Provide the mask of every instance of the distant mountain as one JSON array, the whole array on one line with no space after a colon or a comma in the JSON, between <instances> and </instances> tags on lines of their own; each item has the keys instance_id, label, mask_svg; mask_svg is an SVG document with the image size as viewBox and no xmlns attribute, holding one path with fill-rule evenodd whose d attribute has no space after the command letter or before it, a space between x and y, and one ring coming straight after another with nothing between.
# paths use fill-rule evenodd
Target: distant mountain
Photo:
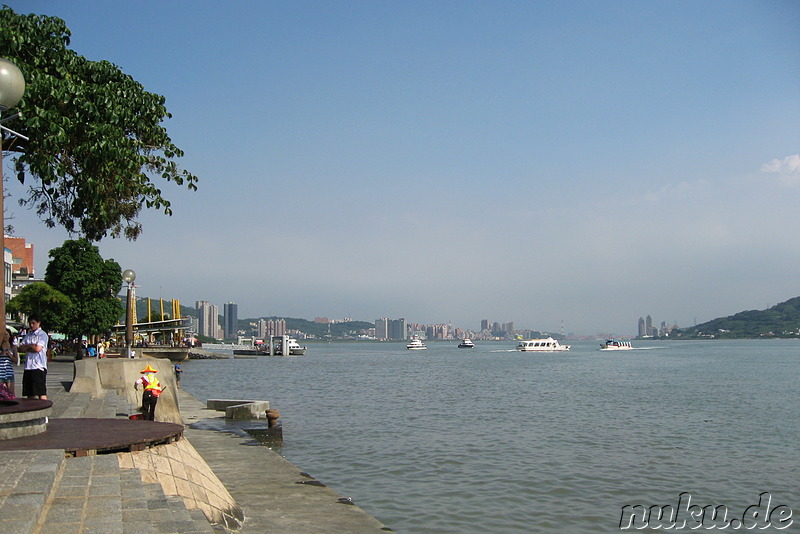
<instances>
[{"instance_id":1,"label":"distant mountain","mask_svg":"<svg viewBox=\"0 0 800 534\"><path fill-rule=\"evenodd\" d=\"M800 297L796 297L764 310L753 310L740 312L734 315L717 319L689 328L680 329L676 335L683 338L752 338L775 337L798 337L800 333Z\"/></svg>"}]
</instances>

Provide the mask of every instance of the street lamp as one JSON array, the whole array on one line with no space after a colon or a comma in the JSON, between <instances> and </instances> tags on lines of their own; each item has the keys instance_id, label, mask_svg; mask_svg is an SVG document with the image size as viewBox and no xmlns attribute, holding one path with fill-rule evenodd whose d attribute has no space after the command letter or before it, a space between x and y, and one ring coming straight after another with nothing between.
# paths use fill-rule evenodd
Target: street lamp
<instances>
[{"instance_id":1,"label":"street lamp","mask_svg":"<svg viewBox=\"0 0 800 534\"><path fill-rule=\"evenodd\" d=\"M133 357L132 351L133 337L133 325L132 321L134 313L133 312L133 295L134 281L136 277L136 273L130 269L126 269L122 274L122 279L127 285L126 316L126 330L125 334L126 348L126 357L131 358Z\"/></svg>"},{"instance_id":2,"label":"street lamp","mask_svg":"<svg viewBox=\"0 0 800 534\"><path fill-rule=\"evenodd\" d=\"M17 105L25 92L25 80L19 68L14 64L4 58L0 58L0 123L2 123L2 113ZM2 148L4 135L2 131L8 129L0 125L0 173L0 218L2 222L0 230L0 252L2 259L3 290L0 300L0 332L6 332L6 313L5 290L6 285L4 232L5 232L3 199L4 195L2 177Z\"/></svg>"}]
</instances>

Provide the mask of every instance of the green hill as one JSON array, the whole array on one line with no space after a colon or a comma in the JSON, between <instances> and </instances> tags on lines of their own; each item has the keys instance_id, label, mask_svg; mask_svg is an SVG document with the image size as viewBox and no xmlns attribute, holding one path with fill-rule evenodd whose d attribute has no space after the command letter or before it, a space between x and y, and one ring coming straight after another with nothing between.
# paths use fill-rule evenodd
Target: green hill
<instances>
[{"instance_id":1,"label":"green hill","mask_svg":"<svg viewBox=\"0 0 800 534\"><path fill-rule=\"evenodd\" d=\"M359 333L363 333L370 328L374 328L374 323L359 321L354 321L333 323L329 324L325 323L318 323L304 319L299 318L277 317L264 317L264 319L285 319L287 330L296 330L304 333L311 338L322 339L326 339L329 334L334 339L349 339L356 338ZM252 325L258 322L258 318L250 318L248 319L239 319L238 324L240 330L248 331L253 329Z\"/></svg>"},{"instance_id":2,"label":"green hill","mask_svg":"<svg viewBox=\"0 0 800 534\"><path fill-rule=\"evenodd\" d=\"M752 310L740 312L734 315L717 319L689 328L680 329L676 336L687 338L752 338L775 337L798 337L800 333L800 297L796 297L764 310Z\"/></svg>"}]
</instances>

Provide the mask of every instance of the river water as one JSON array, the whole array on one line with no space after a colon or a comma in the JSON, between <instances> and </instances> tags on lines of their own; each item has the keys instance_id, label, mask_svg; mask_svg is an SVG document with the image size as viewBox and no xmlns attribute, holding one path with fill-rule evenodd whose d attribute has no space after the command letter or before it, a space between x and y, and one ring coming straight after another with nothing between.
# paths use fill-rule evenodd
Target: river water
<instances>
[{"instance_id":1,"label":"river water","mask_svg":"<svg viewBox=\"0 0 800 534\"><path fill-rule=\"evenodd\" d=\"M625 506L675 506L689 495L692 504L725 506L731 517L740 517L768 491L772 508L780 505L794 512L793 520L768 525L798 532L800 517L800 342L794 340L736 341L634 341L634 351L599 351L599 342L576 342L569 352L538 354L516 352L513 343L477 342L475 349L458 349L455 342L428 342L428 351L407 351L404 344L374 342L310 344L306 356L188 361L183 367L183 387L200 399L231 398L267 400L281 412L284 440L278 452L400 533L618 532Z\"/></svg>"}]
</instances>

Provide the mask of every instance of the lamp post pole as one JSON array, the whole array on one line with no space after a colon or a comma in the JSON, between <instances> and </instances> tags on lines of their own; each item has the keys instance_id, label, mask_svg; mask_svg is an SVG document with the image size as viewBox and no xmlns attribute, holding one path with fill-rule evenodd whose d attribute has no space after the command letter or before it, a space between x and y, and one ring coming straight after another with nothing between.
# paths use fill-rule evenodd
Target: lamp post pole
<instances>
[{"instance_id":1,"label":"lamp post pole","mask_svg":"<svg viewBox=\"0 0 800 534\"><path fill-rule=\"evenodd\" d=\"M133 338L133 304L134 306L132 290L134 281L136 277L136 273L130 269L126 269L122 274L123 281L127 283L126 316L126 329L125 333L126 351L126 358L133 358L132 350Z\"/></svg>"},{"instance_id":2,"label":"lamp post pole","mask_svg":"<svg viewBox=\"0 0 800 534\"><path fill-rule=\"evenodd\" d=\"M25 79L17 66L4 58L0 58L0 113L16 106L23 96L25 88ZM6 283L5 260L5 243L4 236L5 228L3 199L4 201L2 162L3 141L4 135L0 129L0 222L2 222L0 230L0 254L2 254L2 263L3 289L0 298L0 334L6 331L6 308L5 293Z\"/></svg>"}]
</instances>

